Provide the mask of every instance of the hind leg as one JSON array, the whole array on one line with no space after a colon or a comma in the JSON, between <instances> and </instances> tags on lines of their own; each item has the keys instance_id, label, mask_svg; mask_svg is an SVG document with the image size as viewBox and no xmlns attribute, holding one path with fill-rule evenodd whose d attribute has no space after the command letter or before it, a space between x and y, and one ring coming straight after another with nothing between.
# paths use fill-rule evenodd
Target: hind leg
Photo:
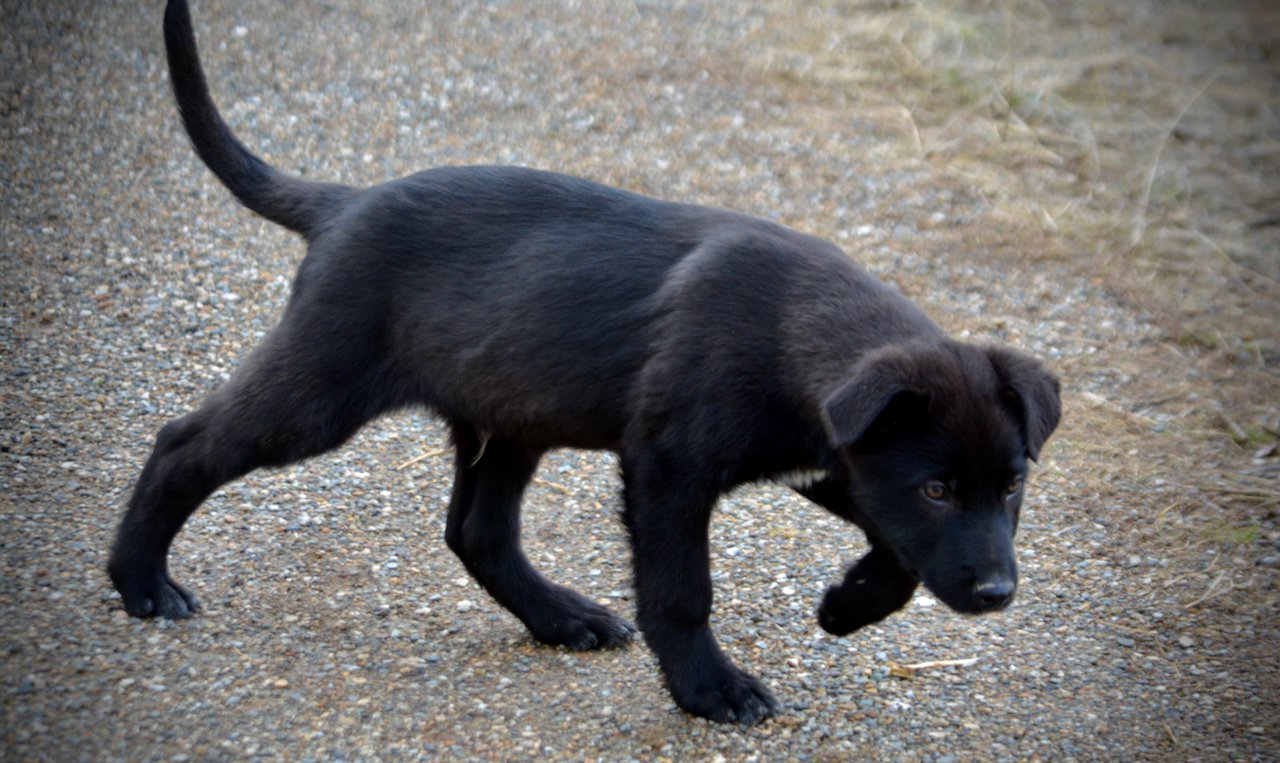
<instances>
[{"instance_id":1,"label":"hind leg","mask_svg":"<svg viewBox=\"0 0 1280 763\"><path fill-rule=\"evenodd\" d=\"M499 441L480 442L469 425L455 425L454 438L457 451L456 475L448 513L446 541L475 579L499 603L519 618L539 642L581 650L620 647L628 642L635 630L632 626L602 606L568 588L551 583L531 567L519 544L521 497L536 468L542 452Z\"/></svg>"},{"instance_id":2,"label":"hind leg","mask_svg":"<svg viewBox=\"0 0 1280 763\"><path fill-rule=\"evenodd\" d=\"M197 507L221 485L260 467L286 465L337 447L367 421L391 405L379 392L378 363L368 352L313 348L294 349L280 328L254 352L235 376L211 395L198 410L161 428L118 529L108 564L109 577L121 595L127 612L132 616L178 618L190 616L198 607L195 597L174 582L167 569L168 550L174 537Z\"/></svg>"}]
</instances>

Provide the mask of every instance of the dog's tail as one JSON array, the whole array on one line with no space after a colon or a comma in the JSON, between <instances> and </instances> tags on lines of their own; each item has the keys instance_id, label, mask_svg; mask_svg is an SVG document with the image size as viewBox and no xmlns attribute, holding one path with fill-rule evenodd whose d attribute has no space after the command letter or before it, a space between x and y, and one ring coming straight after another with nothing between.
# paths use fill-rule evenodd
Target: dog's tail
<instances>
[{"instance_id":1,"label":"dog's tail","mask_svg":"<svg viewBox=\"0 0 1280 763\"><path fill-rule=\"evenodd\" d=\"M198 155L228 189L250 210L309 239L314 237L332 217L336 207L356 193L356 189L341 185L311 182L280 172L256 156L236 138L219 113L210 95L200 62L188 4L185 0L168 0L164 19L164 36L172 87L186 131Z\"/></svg>"}]
</instances>

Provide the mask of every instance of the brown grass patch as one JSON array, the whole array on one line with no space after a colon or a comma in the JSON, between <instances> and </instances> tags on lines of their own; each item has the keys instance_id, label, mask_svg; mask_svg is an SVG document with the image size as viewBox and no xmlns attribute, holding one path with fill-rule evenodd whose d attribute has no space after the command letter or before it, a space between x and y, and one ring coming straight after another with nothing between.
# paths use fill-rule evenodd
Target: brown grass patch
<instances>
[{"instance_id":1,"label":"brown grass patch","mask_svg":"<svg viewBox=\"0 0 1280 763\"><path fill-rule=\"evenodd\" d=\"M1202 517L1165 540L1227 542L1248 533L1214 531L1205 523L1245 529L1276 516L1280 498L1275 448L1280 436L1280 41L1266 31L1280 28L1280 8L1265 2L1124 4L1087 0L1065 3L1010 0L1003 2L867 3L819 2L804 14L779 14L767 37L782 41L760 58L762 72L816 112L856 113L873 124L900 161L927 164L935 178L973 188L985 201L986 221L957 229L957 249L1065 270L1103 285L1159 327L1163 343L1136 354L1104 353L1061 370L1069 378L1116 365L1136 380L1115 401L1084 394L1071 401L1059 446L1088 462L1097 494L1138 491L1159 480L1166 518ZM1156 433L1143 410L1160 411L1170 424Z\"/></svg>"}]
</instances>

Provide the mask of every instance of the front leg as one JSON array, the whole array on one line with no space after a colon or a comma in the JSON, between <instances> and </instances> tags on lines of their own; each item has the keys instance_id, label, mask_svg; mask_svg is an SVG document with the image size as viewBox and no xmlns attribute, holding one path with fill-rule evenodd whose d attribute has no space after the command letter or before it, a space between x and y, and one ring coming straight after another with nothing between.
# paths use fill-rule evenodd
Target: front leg
<instances>
[{"instance_id":1,"label":"front leg","mask_svg":"<svg viewBox=\"0 0 1280 763\"><path fill-rule=\"evenodd\" d=\"M708 542L709 519L719 491L711 487L686 484L674 475L675 465L656 464L650 459L634 459L623 465L626 485L626 517L633 545L638 623L646 642L656 655L670 691L677 704L689 713L715 721L754 724L774 714L778 705L768 690L753 676L734 665L720 649L709 626L712 596ZM687 464L680 464L679 473L699 473Z\"/></svg>"},{"instance_id":2,"label":"front leg","mask_svg":"<svg viewBox=\"0 0 1280 763\"><path fill-rule=\"evenodd\" d=\"M918 585L916 578L902 568L890 550L875 540L846 483L840 479L832 477L807 486L794 488L800 495L868 532L872 549L849 570L842 582L828 588L818 611L819 623L827 632L841 636L883 619L907 604Z\"/></svg>"},{"instance_id":3,"label":"front leg","mask_svg":"<svg viewBox=\"0 0 1280 763\"><path fill-rule=\"evenodd\" d=\"M828 589L818 610L819 625L833 635L844 636L864 626L880 621L907 604L918 585L916 578L902 568L890 550L873 542L872 549L850 569L841 583L832 586Z\"/></svg>"}]
</instances>

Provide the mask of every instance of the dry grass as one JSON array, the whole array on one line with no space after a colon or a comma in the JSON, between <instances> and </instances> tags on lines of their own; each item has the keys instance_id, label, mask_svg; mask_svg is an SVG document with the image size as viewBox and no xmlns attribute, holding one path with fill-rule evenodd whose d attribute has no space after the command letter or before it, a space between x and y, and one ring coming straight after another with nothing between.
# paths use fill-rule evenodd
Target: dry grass
<instances>
[{"instance_id":1,"label":"dry grass","mask_svg":"<svg viewBox=\"0 0 1280 763\"><path fill-rule=\"evenodd\" d=\"M1190 311L1220 302L1224 292L1246 302L1264 298L1275 308L1280 267L1276 230L1280 190L1274 183L1280 173L1280 68L1276 41L1264 35L1280 24L1280 8L1243 4L1206 6L1174 3L1160 6L1158 17L1127 16L1109 3L1075 4L1076 16L1056 19L1039 3L1001 3L976 11L924 14L901 12L885 16L885 32L913 61L924 60L964 87L950 88L962 102L946 98L946 85L929 93L942 163L978 159L979 168L1003 182L1002 169L1018 170L1031 197L1022 203L1043 209L1046 225L1070 233L1062 221L1079 222L1096 255L1115 270L1154 268L1183 289L1193 287L1178 275L1208 276ZM1042 206L1046 195L1062 203L1058 216ZM1224 333L1241 333L1239 324L1223 322ZM1021 211L1012 197L1001 205L1014 213ZM983 42L966 56L963 41ZM1262 324L1275 338L1275 321Z\"/></svg>"},{"instance_id":2,"label":"dry grass","mask_svg":"<svg viewBox=\"0 0 1280 763\"><path fill-rule=\"evenodd\" d=\"M1058 242L1049 252L1022 252L1022 256L1051 255L1072 259L1084 270L1127 286L1144 305L1177 319L1170 333L1186 343L1252 355L1256 364L1273 367L1280 362L1280 60L1280 44L1265 33L1280 26L1280 8L1242 3L1223 5L1164 4L1156 17L1134 16L1110 3L1088 1L1061 5L1014 2L899 4L879 10L835 2L829 7L831 25L795 45L806 52L779 64L791 76L842 88L888 131L899 131L901 147L937 168L960 176L982 190L994 213L1019 226L1039 226Z\"/></svg>"},{"instance_id":3,"label":"dry grass","mask_svg":"<svg viewBox=\"0 0 1280 763\"><path fill-rule=\"evenodd\" d=\"M1263 2L1215 3L1117 4L1094 0L1055 4L1033 0L942 2L820 2L822 26L793 24L769 34L791 38L762 59L761 68L808 99L820 92L843 112L855 111L871 121L904 160L925 163L942 183L949 178L981 193L992 225L969 226L957 233L961 247L1026 264L1038 261L1082 275L1110 289L1159 327L1164 341L1135 355L1097 359L1138 380L1117 402L1086 395L1071 402L1061 439L1090 465L1098 500L1163 478L1165 513L1143 531L1173 543L1238 540L1280 508L1278 470L1252 466L1249 458L1273 452L1280 435L1280 39L1267 33L1280 27L1280 7ZM1152 453L1151 424L1142 411L1158 410L1173 420L1178 447ZM1062 368L1067 377L1096 369ZM1238 531L1215 531L1222 521Z\"/></svg>"}]
</instances>

